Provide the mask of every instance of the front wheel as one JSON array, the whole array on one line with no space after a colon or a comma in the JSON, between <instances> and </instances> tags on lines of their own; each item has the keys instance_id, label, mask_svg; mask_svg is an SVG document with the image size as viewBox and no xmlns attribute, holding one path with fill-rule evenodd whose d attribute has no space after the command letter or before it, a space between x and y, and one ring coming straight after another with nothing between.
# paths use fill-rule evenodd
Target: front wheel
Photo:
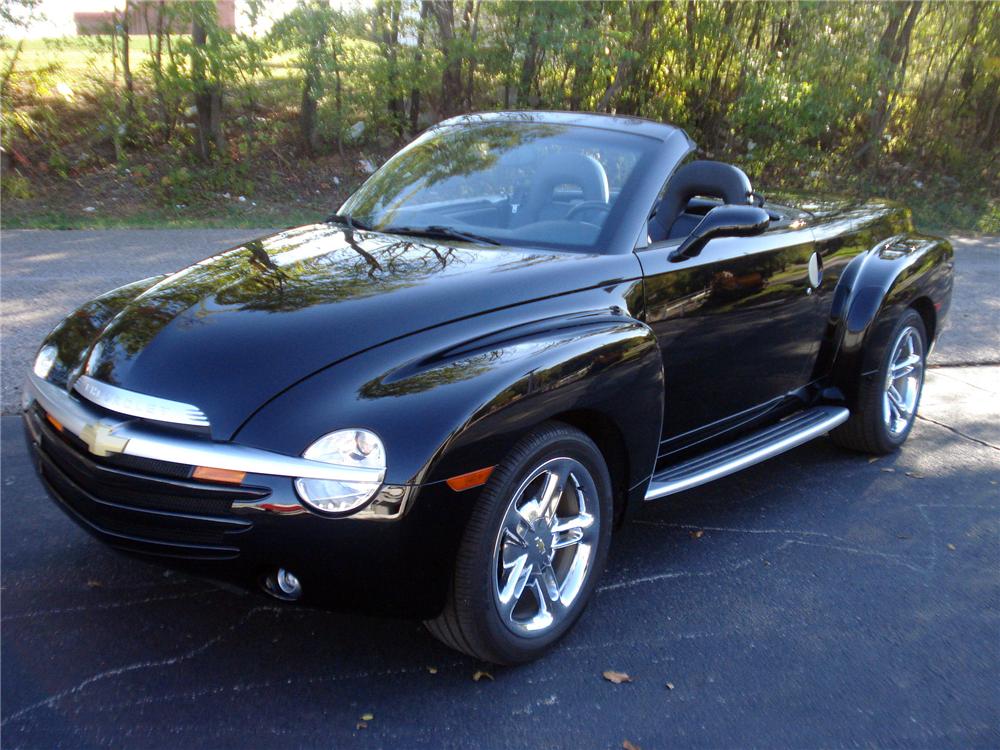
<instances>
[{"instance_id":1,"label":"front wheel","mask_svg":"<svg viewBox=\"0 0 1000 750\"><path fill-rule=\"evenodd\" d=\"M584 433L566 425L554 423L544 426L520 442L497 468L478 500L461 542L449 598L442 614L426 624L431 633L447 645L482 660L500 664L522 663L539 657L572 627L592 594L607 558L612 516L612 489L608 470L600 450Z\"/></svg>"},{"instance_id":2,"label":"front wheel","mask_svg":"<svg viewBox=\"0 0 1000 750\"><path fill-rule=\"evenodd\" d=\"M926 329L920 314L909 308L899 320L883 353L879 371L875 377L865 379L859 386L857 411L845 423L831 432L831 438L841 446L871 454L886 454L897 450L907 438L915 420L923 385L927 346Z\"/></svg>"}]
</instances>

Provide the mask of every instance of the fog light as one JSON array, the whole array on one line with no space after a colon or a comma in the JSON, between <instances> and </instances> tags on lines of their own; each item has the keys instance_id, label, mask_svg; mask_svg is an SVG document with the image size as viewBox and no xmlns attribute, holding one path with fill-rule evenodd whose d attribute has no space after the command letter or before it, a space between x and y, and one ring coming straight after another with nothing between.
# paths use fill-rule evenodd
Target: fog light
<instances>
[{"instance_id":1,"label":"fog light","mask_svg":"<svg viewBox=\"0 0 1000 750\"><path fill-rule=\"evenodd\" d=\"M302 586L296 575L289 571L283 568L278 568L276 572L270 575L264 580L264 587L265 591L276 598L288 601L294 601L299 599L303 594Z\"/></svg>"}]
</instances>

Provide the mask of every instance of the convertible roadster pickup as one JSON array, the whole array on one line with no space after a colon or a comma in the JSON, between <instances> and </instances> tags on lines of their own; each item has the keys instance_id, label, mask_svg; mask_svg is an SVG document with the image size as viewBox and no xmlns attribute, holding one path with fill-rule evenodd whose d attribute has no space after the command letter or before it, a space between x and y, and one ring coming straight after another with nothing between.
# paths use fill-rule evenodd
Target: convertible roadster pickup
<instances>
[{"instance_id":1,"label":"convertible roadster pickup","mask_svg":"<svg viewBox=\"0 0 1000 750\"><path fill-rule=\"evenodd\" d=\"M101 296L72 313L43 341L25 387L24 418L41 476L59 506L95 537L127 553L259 587L273 597L418 616L444 643L483 660L510 664L537 658L573 626L598 584L614 530L641 507L756 464L822 435L851 450L880 455L900 448L915 422L927 357L949 309L953 252L946 240L914 233L907 210L888 203L817 199L765 200L736 165L694 158L695 144L676 126L596 114L515 112L457 117L431 128L385 163L329 219L253 241L166 276L139 281Z\"/></svg>"}]
</instances>

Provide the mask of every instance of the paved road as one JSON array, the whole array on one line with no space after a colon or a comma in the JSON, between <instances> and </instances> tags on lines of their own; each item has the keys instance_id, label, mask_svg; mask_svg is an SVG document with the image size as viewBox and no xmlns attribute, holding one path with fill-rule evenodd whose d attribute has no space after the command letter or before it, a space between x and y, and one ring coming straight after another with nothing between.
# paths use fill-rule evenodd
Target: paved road
<instances>
[{"instance_id":1,"label":"paved road","mask_svg":"<svg viewBox=\"0 0 1000 750\"><path fill-rule=\"evenodd\" d=\"M538 663L472 680L483 666L441 647L413 623L274 605L265 599L121 558L87 537L45 498L27 459L16 417L2 418L2 656L0 726L3 747L448 747L617 748L627 739L640 747L995 747L1000 745L1000 543L1000 366L938 367L930 372L921 418L903 452L871 463L821 440L707 487L650 507L616 537L603 585L588 612L558 651ZM85 242L125 264L116 242L155 246L161 257L134 271L109 274L107 286L206 254L194 235L122 233L4 234L4 370L27 367L8 351L12 309L20 332L46 327L64 264L29 259L32 235L55 253L74 253L51 238ZM1000 362L997 350L998 247L961 246L955 325L937 353L937 362ZM88 296L98 261L87 251L77 262L72 294ZM633 683L614 686L600 677L607 668L630 673ZM208 233L217 248L240 236ZM30 288L43 300L32 306Z\"/></svg>"}]
</instances>

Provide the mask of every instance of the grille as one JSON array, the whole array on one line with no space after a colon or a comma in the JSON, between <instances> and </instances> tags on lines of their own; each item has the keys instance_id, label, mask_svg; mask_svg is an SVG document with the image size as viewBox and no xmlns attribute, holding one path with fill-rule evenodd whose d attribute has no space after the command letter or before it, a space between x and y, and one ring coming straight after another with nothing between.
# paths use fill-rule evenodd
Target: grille
<instances>
[{"instance_id":1,"label":"grille","mask_svg":"<svg viewBox=\"0 0 1000 750\"><path fill-rule=\"evenodd\" d=\"M188 465L120 454L115 454L104 457L98 457L91 454L85 443L76 436L64 431L56 432L51 429L44 410L36 404L33 408L36 419L44 425L46 436L70 446L75 452L87 456L91 462L101 465L117 467L152 475L182 479L189 479L193 473L194 467Z\"/></svg>"},{"instance_id":2,"label":"grille","mask_svg":"<svg viewBox=\"0 0 1000 750\"><path fill-rule=\"evenodd\" d=\"M233 500L265 498L270 492L266 488L216 486L187 481L191 467L143 459L132 465L160 471L156 475L127 470L122 463L91 456L82 442L64 431L57 431L36 411L27 415L38 452L41 473L58 499L97 533L113 544L143 551L182 557L234 557L239 549L231 546L237 536L251 528L251 521L230 515ZM175 478L183 470L184 479Z\"/></svg>"}]
</instances>

